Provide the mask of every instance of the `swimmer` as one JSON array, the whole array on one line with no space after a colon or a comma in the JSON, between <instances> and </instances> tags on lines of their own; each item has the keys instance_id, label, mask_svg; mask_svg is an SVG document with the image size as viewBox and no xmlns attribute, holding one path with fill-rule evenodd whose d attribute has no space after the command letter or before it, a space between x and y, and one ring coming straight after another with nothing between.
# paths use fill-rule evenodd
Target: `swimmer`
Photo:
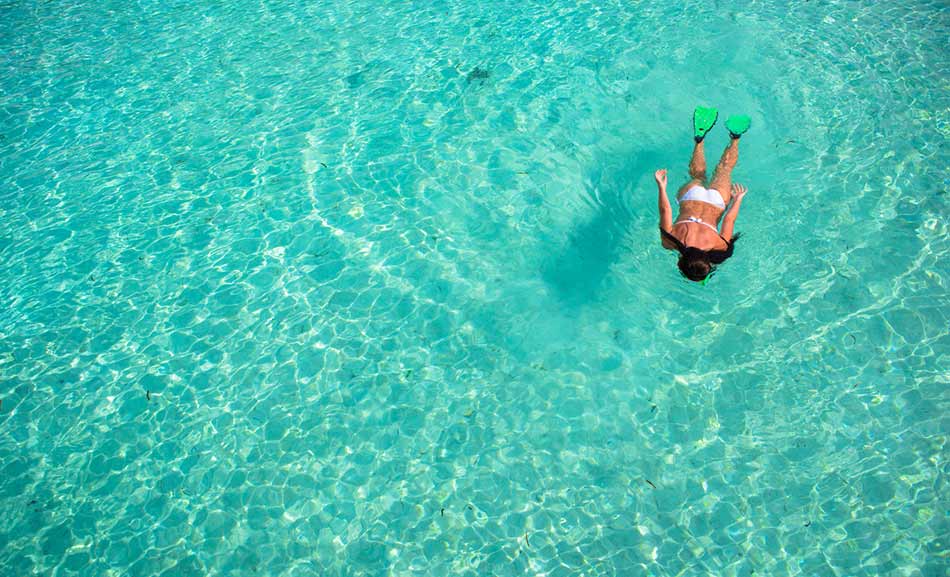
<instances>
[{"instance_id":1,"label":"swimmer","mask_svg":"<svg viewBox=\"0 0 950 577\"><path fill-rule=\"evenodd\" d=\"M658 186L661 242L664 248L677 251L680 255L678 266L683 276L693 281L705 283L718 265L733 255L734 244L740 235L733 230L741 203L747 191L745 186L731 183L731 173L737 162L739 137L750 127L750 117L738 115L730 117L726 123L731 139L717 166L712 180L707 182L703 139L716 122L718 115L716 109L699 107L694 112L694 147L689 166L689 181L680 188L677 195L679 210L677 220L673 223L671 206L667 196L667 169L658 169L654 175ZM721 231L718 227L721 218Z\"/></svg>"}]
</instances>

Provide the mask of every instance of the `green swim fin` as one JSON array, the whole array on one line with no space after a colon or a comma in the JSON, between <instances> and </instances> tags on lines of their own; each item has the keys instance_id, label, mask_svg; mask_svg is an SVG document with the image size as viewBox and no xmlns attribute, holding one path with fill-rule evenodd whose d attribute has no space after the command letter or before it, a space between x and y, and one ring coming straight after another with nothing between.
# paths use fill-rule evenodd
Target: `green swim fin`
<instances>
[{"instance_id":1,"label":"green swim fin","mask_svg":"<svg viewBox=\"0 0 950 577\"><path fill-rule=\"evenodd\" d=\"M714 126L718 118L718 109L699 106L694 111L693 124L694 122L694 141L701 142L706 135Z\"/></svg>"},{"instance_id":2,"label":"green swim fin","mask_svg":"<svg viewBox=\"0 0 950 577\"><path fill-rule=\"evenodd\" d=\"M749 129L751 124L751 120L749 116L743 115L731 115L726 122L726 127L730 133L730 134L733 139L737 139Z\"/></svg>"}]
</instances>

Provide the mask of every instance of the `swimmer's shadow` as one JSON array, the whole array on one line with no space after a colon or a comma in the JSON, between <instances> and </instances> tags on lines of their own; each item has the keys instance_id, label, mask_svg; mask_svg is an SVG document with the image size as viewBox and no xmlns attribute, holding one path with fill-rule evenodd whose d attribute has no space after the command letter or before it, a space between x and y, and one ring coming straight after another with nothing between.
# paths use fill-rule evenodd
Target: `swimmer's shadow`
<instances>
[{"instance_id":1,"label":"swimmer's shadow","mask_svg":"<svg viewBox=\"0 0 950 577\"><path fill-rule=\"evenodd\" d=\"M611 267L627 253L625 240L629 234L633 221L637 218L646 196L642 188L645 174L651 174L662 160L659 154L649 152L626 156L622 159L603 161L587 178L585 198L594 210L593 215L573 228L563 249L552 257L542 268L541 273L544 280L564 302L578 305L585 304L596 299L608 277Z\"/></svg>"}]
</instances>

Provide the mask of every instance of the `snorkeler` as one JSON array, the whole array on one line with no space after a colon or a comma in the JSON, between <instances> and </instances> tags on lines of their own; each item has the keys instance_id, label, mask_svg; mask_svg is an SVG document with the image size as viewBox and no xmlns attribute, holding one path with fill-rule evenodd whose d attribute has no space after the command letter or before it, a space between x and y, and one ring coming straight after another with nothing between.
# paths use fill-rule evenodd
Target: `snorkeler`
<instances>
[{"instance_id":1,"label":"snorkeler","mask_svg":"<svg viewBox=\"0 0 950 577\"><path fill-rule=\"evenodd\" d=\"M731 172L738 160L738 144L740 136L747 131L751 123L749 116L739 115L731 116L726 123L731 139L716 168L713 178L707 186L707 179L703 140L718 118L717 109L697 107L694 112L694 147L689 166L690 180L678 190L679 213L677 221L673 223L671 206L666 193L667 169L658 169L654 175L658 186L661 242L664 248L677 251L680 255L678 266L682 274L691 281L705 282L720 264L733 255L734 242L741 236L733 231L742 200L747 191L746 186L731 183ZM721 232L716 228L721 217L722 221Z\"/></svg>"}]
</instances>

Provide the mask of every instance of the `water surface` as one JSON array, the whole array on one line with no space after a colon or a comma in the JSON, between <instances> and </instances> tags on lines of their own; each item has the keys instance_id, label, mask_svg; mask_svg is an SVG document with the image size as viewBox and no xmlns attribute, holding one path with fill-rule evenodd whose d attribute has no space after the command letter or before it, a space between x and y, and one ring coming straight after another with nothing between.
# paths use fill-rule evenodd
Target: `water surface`
<instances>
[{"instance_id":1,"label":"water surface","mask_svg":"<svg viewBox=\"0 0 950 577\"><path fill-rule=\"evenodd\" d=\"M243 575L946 576L948 520L948 255L950 11L940 1L585 2L99 2L66 1L0 5L0 565L9 575L168 576ZM653 169L670 167L672 187L686 177L692 108L699 103L753 116L734 179L751 187L737 227L745 236L706 288L685 282L658 241ZM728 138L719 125L707 139L711 165Z\"/></svg>"}]
</instances>

